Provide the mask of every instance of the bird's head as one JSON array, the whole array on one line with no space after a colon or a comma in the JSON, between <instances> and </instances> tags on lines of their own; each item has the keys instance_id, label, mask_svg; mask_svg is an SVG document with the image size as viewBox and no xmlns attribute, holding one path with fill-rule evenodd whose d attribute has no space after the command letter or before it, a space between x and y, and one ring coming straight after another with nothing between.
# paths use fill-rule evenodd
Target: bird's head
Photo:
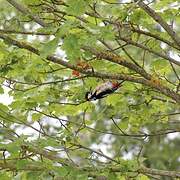
<instances>
[{"instance_id":1,"label":"bird's head","mask_svg":"<svg viewBox=\"0 0 180 180\"><path fill-rule=\"evenodd\" d=\"M86 91L85 98L87 101L90 101L90 98L92 93L89 91L87 93Z\"/></svg>"}]
</instances>

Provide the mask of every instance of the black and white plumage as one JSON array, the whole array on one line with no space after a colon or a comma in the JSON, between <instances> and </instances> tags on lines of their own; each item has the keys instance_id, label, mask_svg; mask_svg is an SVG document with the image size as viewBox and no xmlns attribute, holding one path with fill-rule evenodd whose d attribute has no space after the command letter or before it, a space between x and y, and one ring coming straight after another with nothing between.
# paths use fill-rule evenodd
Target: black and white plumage
<instances>
[{"instance_id":1,"label":"black and white plumage","mask_svg":"<svg viewBox=\"0 0 180 180\"><path fill-rule=\"evenodd\" d=\"M124 81L123 81L119 83L120 82L114 82L108 81L106 82L102 84L101 84L94 89L93 91L87 92L85 97L87 101L91 101L103 98L116 91L121 85Z\"/></svg>"}]
</instances>

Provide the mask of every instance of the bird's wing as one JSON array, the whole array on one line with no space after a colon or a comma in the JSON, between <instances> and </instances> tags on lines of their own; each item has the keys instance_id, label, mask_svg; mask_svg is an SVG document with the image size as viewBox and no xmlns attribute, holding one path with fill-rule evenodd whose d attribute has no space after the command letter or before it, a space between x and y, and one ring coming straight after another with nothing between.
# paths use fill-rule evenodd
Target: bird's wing
<instances>
[{"instance_id":1,"label":"bird's wing","mask_svg":"<svg viewBox=\"0 0 180 180\"><path fill-rule=\"evenodd\" d=\"M108 90L112 88L112 83L108 81L108 82L105 83L100 85L95 88L94 92L96 92L96 95L100 93Z\"/></svg>"}]
</instances>

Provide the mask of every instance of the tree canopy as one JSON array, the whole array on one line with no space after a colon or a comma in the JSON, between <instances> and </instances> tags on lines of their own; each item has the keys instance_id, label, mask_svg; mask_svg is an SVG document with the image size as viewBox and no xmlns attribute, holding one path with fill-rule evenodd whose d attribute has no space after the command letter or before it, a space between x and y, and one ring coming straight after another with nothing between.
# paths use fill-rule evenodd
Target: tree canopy
<instances>
[{"instance_id":1,"label":"tree canopy","mask_svg":"<svg viewBox=\"0 0 180 180\"><path fill-rule=\"evenodd\" d=\"M1 94L7 93L12 98L12 102L6 104L5 100L0 103L0 151L1 155L0 164L0 175L2 179L44 180L57 179L84 180L88 179L117 180L135 179L139 180L158 179L180 179L180 155L179 151L180 139L179 135L180 129L180 59L179 55L180 45L180 14L178 1L170 0L156 1L128 0L38 0L0 0L0 68ZM121 87L114 93L102 99L94 101L86 101L85 94L106 81L119 82L124 81Z\"/></svg>"}]
</instances>

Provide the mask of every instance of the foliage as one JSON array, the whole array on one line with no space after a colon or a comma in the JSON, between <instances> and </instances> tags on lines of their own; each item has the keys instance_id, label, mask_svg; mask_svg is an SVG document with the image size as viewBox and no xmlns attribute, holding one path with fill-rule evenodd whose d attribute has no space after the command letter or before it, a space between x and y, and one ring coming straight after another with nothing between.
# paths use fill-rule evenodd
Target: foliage
<instances>
[{"instance_id":1,"label":"foliage","mask_svg":"<svg viewBox=\"0 0 180 180\"><path fill-rule=\"evenodd\" d=\"M0 105L0 135L1 139L0 148L1 156L0 165L1 169L0 174L1 179L74 179L82 180L89 179L117 179L121 180L130 179L145 180L153 178L171 179L180 177L179 145L180 95L180 63L178 53L180 49L180 29L176 27L180 25L178 3L171 0L154 1L146 5L147 1L87 0L44 0L36 1L24 0L18 1L10 0L4 1L0 0L1 19L0 40L0 80L1 84L0 94L6 93L8 86L8 95L14 99L10 104L6 104L5 98ZM116 81L124 81L123 86L114 93L100 100L89 102L85 101L85 93L107 80Z\"/></svg>"}]
</instances>

